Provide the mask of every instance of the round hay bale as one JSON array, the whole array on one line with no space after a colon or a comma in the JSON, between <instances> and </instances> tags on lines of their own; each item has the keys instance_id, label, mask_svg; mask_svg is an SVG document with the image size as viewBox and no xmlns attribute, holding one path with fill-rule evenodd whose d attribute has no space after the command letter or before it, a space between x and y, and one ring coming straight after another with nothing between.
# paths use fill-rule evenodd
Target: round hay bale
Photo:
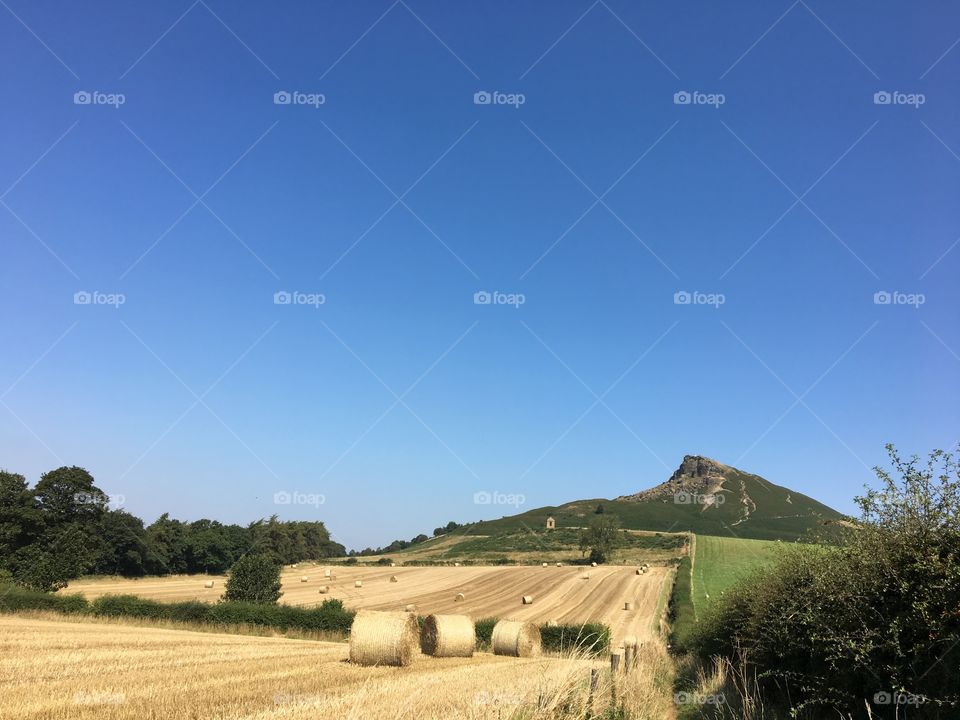
<instances>
[{"instance_id":1,"label":"round hay bale","mask_svg":"<svg viewBox=\"0 0 960 720\"><path fill-rule=\"evenodd\" d=\"M357 588L361 588L362 586L362 581L360 580L356 580L354 584L354 587Z\"/></svg>"},{"instance_id":2,"label":"round hay bale","mask_svg":"<svg viewBox=\"0 0 960 720\"><path fill-rule=\"evenodd\" d=\"M416 653L418 641L418 624L413 613L360 610L353 621L349 643L349 661L366 666L378 665L401 666L409 665Z\"/></svg>"},{"instance_id":3,"label":"round hay bale","mask_svg":"<svg viewBox=\"0 0 960 720\"><path fill-rule=\"evenodd\" d=\"M456 567L461 567L461 563L457 562L455 562L454 565Z\"/></svg>"},{"instance_id":4,"label":"round hay bale","mask_svg":"<svg viewBox=\"0 0 960 720\"><path fill-rule=\"evenodd\" d=\"M327 586L320 586L319 590L319 594L327 594L329 591L329 587Z\"/></svg>"},{"instance_id":5,"label":"round hay bale","mask_svg":"<svg viewBox=\"0 0 960 720\"><path fill-rule=\"evenodd\" d=\"M395 583L398 582L398 579L396 575L392 575L389 580L391 583Z\"/></svg>"},{"instance_id":6,"label":"round hay bale","mask_svg":"<svg viewBox=\"0 0 960 720\"><path fill-rule=\"evenodd\" d=\"M308 576L302 576L300 580L303 584L304 583L308 582Z\"/></svg>"},{"instance_id":7,"label":"round hay bale","mask_svg":"<svg viewBox=\"0 0 960 720\"><path fill-rule=\"evenodd\" d=\"M597 567L597 562L593 561L595 562L591 562L591 567Z\"/></svg>"},{"instance_id":8,"label":"round hay bale","mask_svg":"<svg viewBox=\"0 0 960 720\"><path fill-rule=\"evenodd\" d=\"M213 588L215 584L213 580L209 580L204 583L204 587L208 589Z\"/></svg>"},{"instance_id":9,"label":"round hay bale","mask_svg":"<svg viewBox=\"0 0 960 720\"><path fill-rule=\"evenodd\" d=\"M429 615L424 621L421 633L421 649L424 654L436 657L472 657L476 646L476 636L474 623L471 618L465 615Z\"/></svg>"},{"instance_id":10,"label":"round hay bale","mask_svg":"<svg viewBox=\"0 0 960 720\"><path fill-rule=\"evenodd\" d=\"M624 610L627 611L631 611L635 608L633 602L627 601L624 604Z\"/></svg>"},{"instance_id":11,"label":"round hay bale","mask_svg":"<svg viewBox=\"0 0 960 720\"><path fill-rule=\"evenodd\" d=\"M494 627L491 642L495 654L516 657L531 657L539 655L541 651L541 640L539 628L532 623L508 620L499 620Z\"/></svg>"},{"instance_id":12,"label":"round hay bale","mask_svg":"<svg viewBox=\"0 0 960 720\"><path fill-rule=\"evenodd\" d=\"M396 567L396 563L395 562L391 562L390 565L391 568Z\"/></svg>"},{"instance_id":13,"label":"round hay bale","mask_svg":"<svg viewBox=\"0 0 960 720\"><path fill-rule=\"evenodd\" d=\"M458 594L454 597L455 602L461 602L465 600L465 595L462 593L456 593Z\"/></svg>"},{"instance_id":14,"label":"round hay bale","mask_svg":"<svg viewBox=\"0 0 960 720\"><path fill-rule=\"evenodd\" d=\"M543 561L542 566L544 568L548 567L548 563Z\"/></svg>"},{"instance_id":15,"label":"round hay bale","mask_svg":"<svg viewBox=\"0 0 960 720\"><path fill-rule=\"evenodd\" d=\"M522 604L527 605L529 605L533 603L533 596L529 595L526 595L522 596Z\"/></svg>"},{"instance_id":16,"label":"round hay bale","mask_svg":"<svg viewBox=\"0 0 960 720\"><path fill-rule=\"evenodd\" d=\"M416 606L413 604L407 604L405 607L405 611L408 612L415 613L416 611Z\"/></svg>"},{"instance_id":17,"label":"round hay bale","mask_svg":"<svg viewBox=\"0 0 960 720\"><path fill-rule=\"evenodd\" d=\"M324 577L326 578L330 578L332 574L330 569L325 569L324 572Z\"/></svg>"},{"instance_id":18,"label":"round hay bale","mask_svg":"<svg viewBox=\"0 0 960 720\"><path fill-rule=\"evenodd\" d=\"M556 567L562 567L562 563L558 562L556 563Z\"/></svg>"},{"instance_id":19,"label":"round hay bale","mask_svg":"<svg viewBox=\"0 0 960 720\"><path fill-rule=\"evenodd\" d=\"M640 575L643 574L643 569L638 567L635 572L636 575Z\"/></svg>"}]
</instances>

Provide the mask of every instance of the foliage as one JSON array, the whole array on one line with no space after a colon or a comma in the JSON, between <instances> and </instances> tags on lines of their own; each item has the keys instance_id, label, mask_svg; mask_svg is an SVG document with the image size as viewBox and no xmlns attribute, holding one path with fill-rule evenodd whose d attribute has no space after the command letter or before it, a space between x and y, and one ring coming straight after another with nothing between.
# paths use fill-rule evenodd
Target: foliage
<instances>
[{"instance_id":1,"label":"foliage","mask_svg":"<svg viewBox=\"0 0 960 720\"><path fill-rule=\"evenodd\" d=\"M323 522L281 522L275 516L244 527L203 519L188 524L163 515L146 528L143 521L122 509L109 508L110 499L95 483L91 474L81 467L61 467L43 474L32 490L23 475L0 470L0 574L8 573L23 587L47 591L63 588L70 580L85 574L117 574L133 578L144 574L199 573L223 573L247 552L255 551L283 564L346 555L343 546L331 540Z\"/></svg>"},{"instance_id":2,"label":"foliage","mask_svg":"<svg viewBox=\"0 0 960 720\"><path fill-rule=\"evenodd\" d=\"M608 626L598 623L584 623L586 624L541 625L540 630L544 650L555 652L568 652L572 650L598 655L608 651L610 643L610 630Z\"/></svg>"},{"instance_id":3,"label":"foliage","mask_svg":"<svg viewBox=\"0 0 960 720\"><path fill-rule=\"evenodd\" d=\"M592 520L589 526L581 532L579 547L581 551L590 551L590 558L592 562L605 563L614 550L622 544L624 534L620 527L620 520L614 516L602 515Z\"/></svg>"},{"instance_id":4,"label":"foliage","mask_svg":"<svg viewBox=\"0 0 960 720\"><path fill-rule=\"evenodd\" d=\"M700 656L719 655L733 660L742 652L756 671L766 691L776 696L787 690L794 708L819 707L845 714L864 712L865 702L881 704L893 695L932 717L953 717L960 707L960 677L955 670L960 662L960 479L956 462L951 454L935 450L924 464L916 457L903 461L892 446L888 446L893 471L876 469L881 486L856 499L861 511L859 521L846 529L840 547L796 549L785 554L773 568L760 572L729 592L700 625L692 644ZM884 717L890 708L875 706L875 715Z\"/></svg>"},{"instance_id":5,"label":"foliage","mask_svg":"<svg viewBox=\"0 0 960 720\"><path fill-rule=\"evenodd\" d=\"M250 555L240 558L230 569L229 576L226 582L223 600L241 602L275 604L281 596L281 567L268 555Z\"/></svg>"}]
</instances>

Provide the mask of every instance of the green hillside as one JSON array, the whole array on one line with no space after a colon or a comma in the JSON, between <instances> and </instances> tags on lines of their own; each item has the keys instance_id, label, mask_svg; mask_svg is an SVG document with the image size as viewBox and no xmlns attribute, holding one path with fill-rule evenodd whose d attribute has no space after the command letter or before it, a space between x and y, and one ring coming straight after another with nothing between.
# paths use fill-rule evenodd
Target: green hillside
<instances>
[{"instance_id":1,"label":"green hillside","mask_svg":"<svg viewBox=\"0 0 960 720\"><path fill-rule=\"evenodd\" d=\"M794 541L813 531L829 532L829 524L843 518L837 511L805 495L775 484L755 475L715 463L710 467L717 473L709 478L691 477L691 482L719 484L719 489L710 495L723 500L707 504L700 502L685 502L692 494L682 489L678 492L671 492L674 486L682 488L691 487L683 484L686 475L680 475L644 493L638 493L639 499L620 498L613 500L598 498L576 501L557 506L546 506L496 520L472 523L457 532L479 535L493 535L545 528L548 517L553 517L558 528L575 528L587 526L596 514L597 505L602 505L603 512L618 516L624 528L665 532L692 532L698 534L772 540Z\"/></svg>"}]
</instances>

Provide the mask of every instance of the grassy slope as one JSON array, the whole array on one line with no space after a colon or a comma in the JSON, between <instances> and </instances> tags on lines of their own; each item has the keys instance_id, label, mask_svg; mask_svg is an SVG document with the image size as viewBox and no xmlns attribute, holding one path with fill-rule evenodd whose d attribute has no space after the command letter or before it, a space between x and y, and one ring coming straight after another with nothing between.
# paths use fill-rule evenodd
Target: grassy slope
<instances>
[{"instance_id":1,"label":"grassy slope","mask_svg":"<svg viewBox=\"0 0 960 720\"><path fill-rule=\"evenodd\" d=\"M477 522L466 529L473 534L493 535L502 533L544 528L547 517L554 516L558 527L584 527L594 518L597 505L602 504L606 513L618 516L624 528L668 532L693 532L699 534L790 541L800 538L809 530L817 528L822 520L835 520L841 517L836 511L804 495L773 484L757 476L733 471L724 484L726 502L719 506L705 509L699 505L684 505L671 502L623 502L601 499L582 500L559 506L547 506L497 520ZM738 522L741 518L740 490L742 482L757 507L746 522Z\"/></svg>"},{"instance_id":2,"label":"grassy slope","mask_svg":"<svg viewBox=\"0 0 960 720\"><path fill-rule=\"evenodd\" d=\"M719 599L723 591L756 568L771 564L784 547L783 543L747 539L698 535L696 541L696 549L693 561L692 586L692 601L696 616L700 618L712 600Z\"/></svg>"}]
</instances>

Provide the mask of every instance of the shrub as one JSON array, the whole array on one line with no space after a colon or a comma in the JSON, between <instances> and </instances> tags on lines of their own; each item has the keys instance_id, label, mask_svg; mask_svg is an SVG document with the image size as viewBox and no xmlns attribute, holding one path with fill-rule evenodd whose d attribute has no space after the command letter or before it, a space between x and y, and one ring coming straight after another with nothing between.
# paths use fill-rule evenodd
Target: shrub
<instances>
[{"instance_id":1,"label":"shrub","mask_svg":"<svg viewBox=\"0 0 960 720\"><path fill-rule=\"evenodd\" d=\"M605 652L609 649L610 641L610 630L608 626L598 623L586 623L581 625L576 624L558 625L541 625L540 630L543 649L547 651L562 652L574 649L592 654L600 654Z\"/></svg>"},{"instance_id":2,"label":"shrub","mask_svg":"<svg viewBox=\"0 0 960 720\"><path fill-rule=\"evenodd\" d=\"M90 605L90 610L93 615L113 617L132 617L156 619L163 619L165 612L165 605L166 604L132 595L103 595L93 601Z\"/></svg>"},{"instance_id":3,"label":"shrub","mask_svg":"<svg viewBox=\"0 0 960 720\"><path fill-rule=\"evenodd\" d=\"M24 610L45 610L69 613L81 613L86 611L88 607L87 600L80 594L53 594L30 589L14 584L0 583L0 612L14 612Z\"/></svg>"},{"instance_id":4,"label":"shrub","mask_svg":"<svg viewBox=\"0 0 960 720\"><path fill-rule=\"evenodd\" d=\"M475 625L478 647L489 649L491 643L493 630L498 618L485 618L476 621Z\"/></svg>"},{"instance_id":5,"label":"shrub","mask_svg":"<svg viewBox=\"0 0 960 720\"><path fill-rule=\"evenodd\" d=\"M223 600L250 603L275 604L282 595L280 575L281 567L266 555L251 555L240 558L230 569Z\"/></svg>"}]
</instances>

